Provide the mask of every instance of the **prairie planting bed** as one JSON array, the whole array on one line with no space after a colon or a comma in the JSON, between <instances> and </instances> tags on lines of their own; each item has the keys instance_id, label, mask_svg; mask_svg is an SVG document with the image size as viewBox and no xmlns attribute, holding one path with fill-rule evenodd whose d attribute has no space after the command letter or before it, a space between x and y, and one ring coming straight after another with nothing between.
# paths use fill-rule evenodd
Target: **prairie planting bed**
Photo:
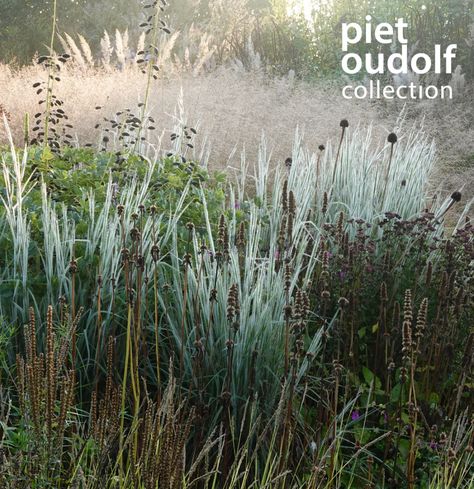
<instances>
[{"instance_id":1,"label":"prairie planting bed","mask_svg":"<svg viewBox=\"0 0 474 489\"><path fill-rule=\"evenodd\" d=\"M8 489L286 489L474 489L474 228L471 223L473 138L472 71L472 2L384 2L330 1L311 12L293 2L171 2L42 2L41 6L13 0L5 3L0 21L4 28L0 70L0 353L0 487ZM340 71L339 35L342 21L364 19L367 11L376 19L407 18L413 52L430 48L433 39L458 44L457 66L451 75L414 77L415 84L446 85L456 95L450 101L348 101L341 98L341 87L350 81ZM360 55L384 55L383 48L353 45ZM46 55L33 55L37 46L47 44ZM384 83L406 83L402 78L388 77Z\"/></svg>"},{"instance_id":2,"label":"prairie planting bed","mask_svg":"<svg viewBox=\"0 0 474 489\"><path fill-rule=\"evenodd\" d=\"M353 129L342 119L337 138L311 153L296 135L289 159L272 165L263 144L253 167L244 161L235 178L208 169L184 152L180 143L166 157L150 144L117 150L32 145L20 150L12 142L1 150L0 263L0 396L0 487L131 488L224 487L287 488L474 488L473 373L474 337L474 232L459 189L435 195L426 192L434 161L434 148L428 137L417 128L399 127L383 143L367 129ZM195 133L189 128L177 125L176 140ZM448 232L443 224L455 214L457 225Z\"/></svg>"}]
</instances>

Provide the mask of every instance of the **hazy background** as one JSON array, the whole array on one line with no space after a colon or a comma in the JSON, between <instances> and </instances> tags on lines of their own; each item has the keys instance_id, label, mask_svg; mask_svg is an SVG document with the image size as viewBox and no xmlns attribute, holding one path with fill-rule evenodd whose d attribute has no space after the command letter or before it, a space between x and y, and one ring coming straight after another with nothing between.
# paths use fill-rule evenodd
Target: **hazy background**
<instances>
[{"instance_id":1,"label":"hazy background","mask_svg":"<svg viewBox=\"0 0 474 489\"><path fill-rule=\"evenodd\" d=\"M474 0L468 0L207 0L170 0L163 17L174 30L186 34L192 33L210 36L210 43L217 48L215 62L222 63L236 57L246 65L252 62L248 48L249 41L261 57L269 71L280 74L292 69L300 76L325 76L339 74L341 22L363 22L367 14L372 15L374 24L384 21L391 22L401 16L409 23L408 36L412 49L430 53L436 43L445 44L458 43L457 61L469 79L474 76L474 29ZM139 26L148 13L142 7L148 3L134 0L59 0L58 5L58 32L83 35L95 52L99 49L104 31L127 30L132 41L137 41L141 31ZM36 52L42 52L50 39L52 1L48 0L2 0L0 7L0 59L6 62L28 63ZM181 41L174 46L175 54L179 54L196 38L183 35ZM379 50L380 46L360 44L356 47L362 52L367 49ZM392 49L389 45L383 47L388 51Z\"/></svg>"}]
</instances>

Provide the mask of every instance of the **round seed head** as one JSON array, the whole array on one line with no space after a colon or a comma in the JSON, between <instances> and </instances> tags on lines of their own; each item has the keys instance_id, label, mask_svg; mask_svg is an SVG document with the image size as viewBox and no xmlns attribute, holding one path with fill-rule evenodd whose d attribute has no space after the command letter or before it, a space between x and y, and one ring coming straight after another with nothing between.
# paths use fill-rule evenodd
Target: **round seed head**
<instances>
[{"instance_id":1,"label":"round seed head","mask_svg":"<svg viewBox=\"0 0 474 489\"><path fill-rule=\"evenodd\" d=\"M456 191L452 193L451 198L453 201L458 202L461 200L462 196L461 192L457 191Z\"/></svg>"},{"instance_id":2,"label":"round seed head","mask_svg":"<svg viewBox=\"0 0 474 489\"><path fill-rule=\"evenodd\" d=\"M324 151L325 149L325 145L321 144L321 146L320 144L318 148L320 151Z\"/></svg>"},{"instance_id":3,"label":"round seed head","mask_svg":"<svg viewBox=\"0 0 474 489\"><path fill-rule=\"evenodd\" d=\"M340 127L345 128L347 128L349 125L349 123L347 119L342 119L340 122Z\"/></svg>"},{"instance_id":4,"label":"round seed head","mask_svg":"<svg viewBox=\"0 0 474 489\"><path fill-rule=\"evenodd\" d=\"M388 135L387 140L389 143L394 144L396 143L398 139L396 134L392 132Z\"/></svg>"}]
</instances>

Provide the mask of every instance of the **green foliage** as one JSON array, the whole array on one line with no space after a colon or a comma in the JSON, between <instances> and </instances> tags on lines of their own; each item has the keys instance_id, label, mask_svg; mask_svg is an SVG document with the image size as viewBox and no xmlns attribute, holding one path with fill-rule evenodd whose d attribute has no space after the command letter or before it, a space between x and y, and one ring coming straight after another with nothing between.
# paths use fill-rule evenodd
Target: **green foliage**
<instances>
[{"instance_id":1,"label":"green foliage","mask_svg":"<svg viewBox=\"0 0 474 489\"><path fill-rule=\"evenodd\" d=\"M183 162L179 157L170 156L165 158L149 172L151 166L150 162L138 155L123 156L119 153L97 152L90 148L64 148L60 154L53 153L47 148L34 147L27 150L28 166L25 177L38 182L28 196L27 204L34 216L41 209L42 201L41 182L45 183L50 200L65 206L78 224L89 211L89 195L94 194L95 210L98 214L106 198L109 182L113 181L118 196L121 188L134 177L141 181L146 177L153 180L147 200L143 205L155 205L159 212L173 212L183 192L189 184L189 190L186 194L185 208L183 218L193 222L200 228L204 225L200 187L205 187L207 200L214 211L210 218L216 218L223 203L226 180L224 174L216 173L210 176L207 171L192 161ZM39 231L39 222L34 220L33 232ZM4 153L8 165L12 163L8 153ZM24 152L19 151L21 158ZM0 182L4 183L0 174Z\"/></svg>"}]
</instances>

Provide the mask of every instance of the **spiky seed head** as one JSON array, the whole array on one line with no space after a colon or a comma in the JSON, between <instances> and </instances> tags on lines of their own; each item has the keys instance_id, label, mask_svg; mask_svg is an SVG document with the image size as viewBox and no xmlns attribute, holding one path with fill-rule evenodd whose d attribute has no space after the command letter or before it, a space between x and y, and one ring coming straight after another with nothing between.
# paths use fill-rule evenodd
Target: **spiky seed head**
<instances>
[{"instance_id":1,"label":"spiky seed head","mask_svg":"<svg viewBox=\"0 0 474 489\"><path fill-rule=\"evenodd\" d=\"M318 148L321 152L325 150L325 145L321 144Z\"/></svg>"},{"instance_id":2,"label":"spiky seed head","mask_svg":"<svg viewBox=\"0 0 474 489\"><path fill-rule=\"evenodd\" d=\"M422 338L426 327L427 315L428 303L428 299L424 298L421 303L417 318L416 326L415 335L418 338Z\"/></svg>"},{"instance_id":3,"label":"spiky seed head","mask_svg":"<svg viewBox=\"0 0 474 489\"><path fill-rule=\"evenodd\" d=\"M411 291L412 290L408 289L405 291L404 306L404 320L410 323L410 325L413 318L412 303L412 296Z\"/></svg>"},{"instance_id":4,"label":"spiky seed head","mask_svg":"<svg viewBox=\"0 0 474 489\"><path fill-rule=\"evenodd\" d=\"M222 229L225 227L225 216L222 214L221 213L219 220L219 228Z\"/></svg>"},{"instance_id":5,"label":"spiky seed head","mask_svg":"<svg viewBox=\"0 0 474 489\"><path fill-rule=\"evenodd\" d=\"M291 284L291 269L289 263L285 264L284 278L285 290L289 291Z\"/></svg>"},{"instance_id":6,"label":"spiky seed head","mask_svg":"<svg viewBox=\"0 0 474 489\"><path fill-rule=\"evenodd\" d=\"M238 234L237 237L237 245L240 247L245 247L246 242L245 237L245 223L243 222L240 223Z\"/></svg>"},{"instance_id":7,"label":"spiky seed head","mask_svg":"<svg viewBox=\"0 0 474 489\"><path fill-rule=\"evenodd\" d=\"M328 207L328 196L327 192L324 192L323 197L322 212L324 215L327 211Z\"/></svg>"},{"instance_id":8,"label":"spiky seed head","mask_svg":"<svg viewBox=\"0 0 474 489\"><path fill-rule=\"evenodd\" d=\"M289 193L288 210L290 214L294 215L296 210L296 202L293 191L290 191Z\"/></svg>"},{"instance_id":9,"label":"spiky seed head","mask_svg":"<svg viewBox=\"0 0 474 489\"><path fill-rule=\"evenodd\" d=\"M382 282L380 288L380 299L382 302L386 302L388 300L387 287L385 282Z\"/></svg>"},{"instance_id":10,"label":"spiky seed head","mask_svg":"<svg viewBox=\"0 0 474 489\"><path fill-rule=\"evenodd\" d=\"M286 213L288 209L288 182L286 179L283 184L282 195L282 202L283 212L285 212Z\"/></svg>"}]
</instances>

